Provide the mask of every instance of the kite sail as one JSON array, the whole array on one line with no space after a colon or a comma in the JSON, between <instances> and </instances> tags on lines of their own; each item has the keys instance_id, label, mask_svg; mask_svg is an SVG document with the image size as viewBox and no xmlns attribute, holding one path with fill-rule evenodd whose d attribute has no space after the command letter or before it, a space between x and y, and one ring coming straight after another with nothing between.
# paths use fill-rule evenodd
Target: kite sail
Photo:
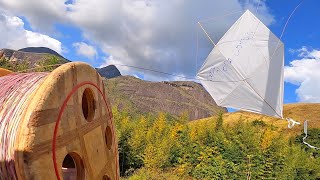
<instances>
[{"instance_id":1,"label":"kite sail","mask_svg":"<svg viewBox=\"0 0 320 180\"><path fill-rule=\"evenodd\" d=\"M231 26L231 27L215 45L197 74L197 77L205 88L213 98L219 106L229 107L276 117L283 118L283 95L284 83L283 79L284 57L284 45L257 17L248 10Z\"/></svg>"}]
</instances>

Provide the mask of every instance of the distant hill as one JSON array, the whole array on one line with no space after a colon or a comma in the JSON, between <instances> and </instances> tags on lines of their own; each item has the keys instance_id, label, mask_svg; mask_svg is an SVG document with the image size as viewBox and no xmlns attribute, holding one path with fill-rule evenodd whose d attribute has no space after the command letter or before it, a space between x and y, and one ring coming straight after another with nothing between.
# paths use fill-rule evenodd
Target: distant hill
<instances>
[{"instance_id":1,"label":"distant hill","mask_svg":"<svg viewBox=\"0 0 320 180\"><path fill-rule=\"evenodd\" d=\"M188 116L190 120L209 117L221 112L227 112L227 109L217 106L215 102L204 88L200 84L193 82L178 81L172 82L151 82L145 81L129 76L122 76L116 66L112 65L102 68L97 68L97 70L101 76L106 78L105 82L105 86L109 95L112 105L117 107L119 109L124 109L130 113L139 114L165 112L174 116L179 116L183 114ZM48 48L38 47L29 47L18 50L4 49L0 49L0 68L8 69L12 71L19 72L31 69L34 71L51 71L57 67L56 64L62 64L70 61Z\"/></svg>"},{"instance_id":2,"label":"distant hill","mask_svg":"<svg viewBox=\"0 0 320 180\"><path fill-rule=\"evenodd\" d=\"M0 67L12 70L13 71L19 71L27 69L39 67L65 63L70 62L69 60L65 59L65 58L54 51L48 48L39 47L41 48L39 48L33 47L29 48L25 48L17 51L16 50L8 49L1 49L0 52Z\"/></svg>"},{"instance_id":3,"label":"distant hill","mask_svg":"<svg viewBox=\"0 0 320 180\"><path fill-rule=\"evenodd\" d=\"M132 113L151 113L164 112L176 116L182 115L183 113L187 114L190 120L209 117L215 115L220 111L223 112L227 112L227 109L222 107L217 106L215 102L204 88L198 83L188 81L158 82L152 82L146 81L130 76L120 76L114 78L105 80L105 86L109 95L109 97L113 106L117 106L118 109L124 109Z\"/></svg>"},{"instance_id":4,"label":"distant hill","mask_svg":"<svg viewBox=\"0 0 320 180\"><path fill-rule=\"evenodd\" d=\"M240 119L247 121L261 120L266 123L271 124L278 128L278 131L287 135L296 135L300 134L303 130L303 124L305 120L309 120L308 123L308 129L315 128L320 128L320 103L298 103L294 104L284 104L284 118L288 117L293 119L301 123L301 125L296 125L291 129L287 128L288 123L286 120L259 114L241 111L231 113L227 113L223 114L224 123L229 125L233 124ZM216 118L214 117L203 119L198 121L205 121ZM197 123L195 120L193 123Z\"/></svg>"},{"instance_id":5,"label":"distant hill","mask_svg":"<svg viewBox=\"0 0 320 180\"><path fill-rule=\"evenodd\" d=\"M96 68L98 72L101 76L110 79L108 78L112 78L116 77L121 76L121 74L119 70L118 70L116 66L112 65L107 66L102 68Z\"/></svg>"},{"instance_id":6,"label":"distant hill","mask_svg":"<svg viewBox=\"0 0 320 180\"><path fill-rule=\"evenodd\" d=\"M27 47L25 48L20 49L17 51L24 52L40 53L42 53L51 54L57 56L64 59L67 59L65 58L55 51L49 48L45 47Z\"/></svg>"}]
</instances>

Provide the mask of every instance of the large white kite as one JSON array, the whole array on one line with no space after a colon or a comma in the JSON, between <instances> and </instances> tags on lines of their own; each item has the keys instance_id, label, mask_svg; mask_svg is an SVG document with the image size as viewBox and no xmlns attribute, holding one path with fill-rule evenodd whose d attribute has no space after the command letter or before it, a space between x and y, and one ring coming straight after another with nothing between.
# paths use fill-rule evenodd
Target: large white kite
<instances>
[{"instance_id":1,"label":"large white kite","mask_svg":"<svg viewBox=\"0 0 320 180\"><path fill-rule=\"evenodd\" d=\"M284 84L283 77L284 55L284 45L261 21L248 10L231 26L231 27L224 35L215 46L198 72L197 77L219 106L227 107L283 118L283 88Z\"/></svg>"}]
</instances>

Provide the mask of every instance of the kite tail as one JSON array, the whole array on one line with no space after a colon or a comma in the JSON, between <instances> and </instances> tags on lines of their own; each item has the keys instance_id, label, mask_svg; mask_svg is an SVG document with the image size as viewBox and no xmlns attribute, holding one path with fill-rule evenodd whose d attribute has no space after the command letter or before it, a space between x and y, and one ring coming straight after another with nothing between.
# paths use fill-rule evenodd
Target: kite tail
<instances>
[{"instance_id":1,"label":"kite tail","mask_svg":"<svg viewBox=\"0 0 320 180\"><path fill-rule=\"evenodd\" d=\"M286 119L288 122L288 128L290 128L290 129L294 127L295 124L300 125L300 122L298 122L294 120L291 118L286 118Z\"/></svg>"},{"instance_id":2,"label":"kite tail","mask_svg":"<svg viewBox=\"0 0 320 180\"><path fill-rule=\"evenodd\" d=\"M303 138L303 143L309 147L317 150L320 150L320 148L313 146L306 142L306 139L308 135L307 132L307 124L308 120L305 120L304 125L304 132L305 136Z\"/></svg>"}]
</instances>

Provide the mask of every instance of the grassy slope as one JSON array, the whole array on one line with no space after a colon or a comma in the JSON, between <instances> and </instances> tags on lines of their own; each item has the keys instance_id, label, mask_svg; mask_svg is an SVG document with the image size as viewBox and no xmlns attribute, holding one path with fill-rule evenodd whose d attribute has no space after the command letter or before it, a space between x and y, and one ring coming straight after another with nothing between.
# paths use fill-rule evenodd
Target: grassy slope
<instances>
[{"instance_id":1,"label":"grassy slope","mask_svg":"<svg viewBox=\"0 0 320 180\"><path fill-rule=\"evenodd\" d=\"M230 113L226 113L223 115L224 123L230 125L241 118L242 120L247 121L262 120L267 123L273 125L277 128L278 132L284 133L289 136L301 134L303 130L303 126L304 120L308 119L308 129L315 128L320 128L320 103L299 103L295 104L288 104L284 105L284 117L288 117L293 119L301 123L301 125L296 125L291 129L287 128L288 122L285 120L254 113L247 112L241 111ZM203 121L210 120L216 117L212 117L208 118L199 120L199 121ZM193 121L192 123L197 123L197 121Z\"/></svg>"}]
</instances>

